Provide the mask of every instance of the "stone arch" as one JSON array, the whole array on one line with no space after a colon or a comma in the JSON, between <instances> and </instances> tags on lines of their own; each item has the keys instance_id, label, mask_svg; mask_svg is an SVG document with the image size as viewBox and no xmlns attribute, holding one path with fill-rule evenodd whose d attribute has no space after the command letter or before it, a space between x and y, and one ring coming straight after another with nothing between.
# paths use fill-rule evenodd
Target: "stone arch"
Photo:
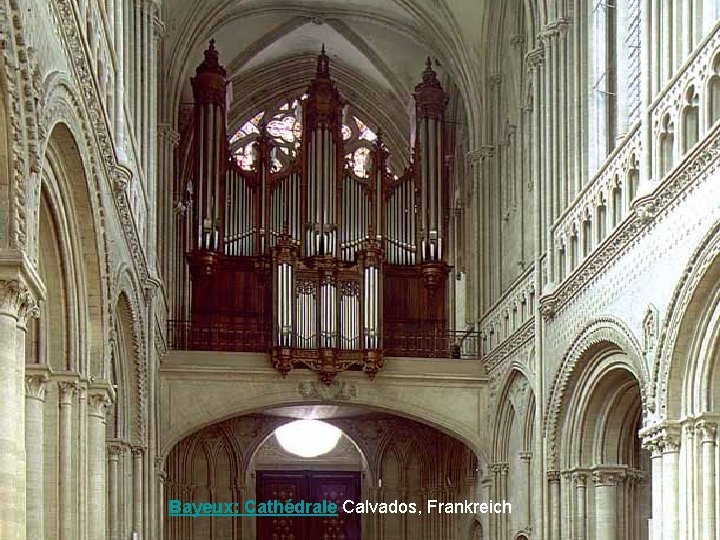
<instances>
[{"instance_id":1,"label":"stone arch","mask_svg":"<svg viewBox=\"0 0 720 540\"><path fill-rule=\"evenodd\" d=\"M146 435L147 383L147 358L142 291L130 268L124 264L119 267L113 282L115 286L113 311L114 319L114 344L118 353L116 370L122 373L122 378L125 384L124 388L119 388L119 395L124 397L123 414L127 419L125 432L134 444L141 444Z\"/></svg>"},{"instance_id":2,"label":"stone arch","mask_svg":"<svg viewBox=\"0 0 720 540\"><path fill-rule=\"evenodd\" d=\"M717 222L705 236L693 254L674 292L667 311L668 315L661 331L658 347L656 368L653 379L655 391L655 415L660 419L670 420L679 418L684 415L700 414L717 407L718 397L714 396L711 388L720 345L718 338L720 327L718 309L720 294L720 222Z\"/></svg>"},{"instance_id":3,"label":"stone arch","mask_svg":"<svg viewBox=\"0 0 720 540\"><path fill-rule=\"evenodd\" d=\"M117 398L114 406L118 416L121 421L118 425L119 438L125 439L135 445L141 445L145 435L145 427L144 412L145 408L144 383L145 374L143 357L141 355L141 347L137 332L137 316L130 298L126 292L122 291L118 296L114 310L115 318L114 335L113 364L110 368L109 377L117 387L116 392Z\"/></svg>"},{"instance_id":4,"label":"stone arch","mask_svg":"<svg viewBox=\"0 0 720 540\"><path fill-rule=\"evenodd\" d=\"M550 422L547 484L553 500L558 501L563 490L573 493L575 510L561 506L558 523L573 522L571 512L575 512L580 526L602 538L602 531L612 531L624 524L637 530L648 521L650 509L650 455L642 448L639 433L646 416L646 402L644 392L646 376L640 360L639 349L631 334L619 331L620 321L604 327L596 321L574 343L564 361L551 393L553 408L547 412L555 417ZM617 505L616 500L623 500L623 505Z\"/></svg>"},{"instance_id":5,"label":"stone arch","mask_svg":"<svg viewBox=\"0 0 720 540\"><path fill-rule=\"evenodd\" d=\"M609 344L605 344L587 351L582 367L573 378L575 383L564 404L565 413L559 435L563 458L562 469L571 469L577 467L591 468L598 464L634 464L634 456L628 450L628 445L632 446L632 439L637 439L642 413L638 381L630 369L624 352ZM639 438L636 442L639 447Z\"/></svg>"},{"instance_id":6,"label":"stone arch","mask_svg":"<svg viewBox=\"0 0 720 540\"><path fill-rule=\"evenodd\" d=\"M475 430L442 411L426 409L409 403L396 396L384 395L381 399L369 391L365 394L358 391L358 395L350 400L338 399L304 399L298 395L298 377L289 377L281 381L275 381L275 393L256 395L228 395L228 399L201 407L175 412L184 416L181 426L179 422L166 427L159 445L160 456L166 456L172 447L184 437L209 425L234 417L241 416L271 408L300 405L345 405L349 404L367 407L371 410L389 413L425 424L462 442L474 452L481 464L486 464L486 455L484 449L480 447L478 434Z\"/></svg>"},{"instance_id":7,"label":"stone arch","mask_svg":"<svg viewBox=\"0 0 720 540\"><path fill-rule=\"evenodd\" d=\"M88 179L90 172L83 160L83 150L70 124L58 121L52 128L43 152L43 176L47 192L53 192L55 209L62 212L64 218L56 220L66 227L67 255L72 262L72 282L78 284L70 304L75 311L74 334L73 340L77 342L76 358L79 363L72 368L83 375L101 377L105 374L106 314L104 299L106 292L103 268L105 263L102 236L102 228L98 226L98 214L100 206Z\"/></svg>"},{"instance_id":8,"label":"stone arch","mask_svg":"<svg viewBox=\"0 0 720 540\"><path fill-rule=\"evenodd\" d=\"M649 378L646 367L642 359L641 347L637 339L623 322L611 317L603 317L588 323L572 343L564 357L550 389L545 416L543 420L543 433L549 441L549 451L548 460L549 466L558 466L559 423L563 405L567 403L567 390L572 378L577 378L584 368L589 358L601 352L622 352L626 359L626 368L635 378L639 384L643 410L646 405L646 391Z\"/></svg>"},{"instance_id":9,"label":"stone arch","mask_svg":"<svg viewBox=\"0 0 720 540\"><path fill-rule=\"evenodd\" d=\"M42 191L38 207L38 235L36 241L38 252L37 263L40 277L46 289L46 293L38 321L29 331L37 345L37 361L59 371L72 371L75 367L73 363L78 354L76 337L78 333L77 311L72 309L76 298L75 266L76 258L70 245L69 232L71 228L53 174L43 174Z\"/></svg>"}]
</instances>

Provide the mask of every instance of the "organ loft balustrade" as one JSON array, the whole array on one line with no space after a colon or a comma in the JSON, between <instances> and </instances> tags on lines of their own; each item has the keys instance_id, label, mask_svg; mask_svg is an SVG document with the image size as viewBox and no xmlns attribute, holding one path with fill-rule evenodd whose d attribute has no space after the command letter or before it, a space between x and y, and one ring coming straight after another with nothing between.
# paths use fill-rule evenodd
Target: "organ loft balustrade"
<instances>
[{"instance_id":1,"label":"organ loft balustrade","mask_svg":"<svg viewBox=\"0 0 720 540\"><path fill-rule=\"evenodd\" d=\"M169 340L176 349L270 352L274 367L284 375L296 367L311 368L328 384L342 370L361 370L373 378L387 356L478 357L477 336L473 331L457 332L449 328L448 197L444 115L447 98L429 60L415 92L417 129L412 163L398 176L388 166L389 152L381 137L357 119L347 120L348 106L330 75L330 60L323 50L317 59L316 74L303 97L280 108L279 117L260 113L229 139L226 124L226 74L212 42L192 81L195 105L186 122L178 152L179 190L186 193L179 231L184 240L181 263L188 266L187 317L169 321ZM240 147L237 140L254 140Z\"/></svg>"}]
</instances>

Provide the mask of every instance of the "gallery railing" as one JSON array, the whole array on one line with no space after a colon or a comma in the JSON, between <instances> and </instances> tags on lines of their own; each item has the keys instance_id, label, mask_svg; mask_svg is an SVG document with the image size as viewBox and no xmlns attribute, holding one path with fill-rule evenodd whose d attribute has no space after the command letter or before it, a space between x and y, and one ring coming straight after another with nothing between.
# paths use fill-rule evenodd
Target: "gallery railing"
<instances>
[{"instance_id":1,"label":"gallery railing","mask_svg":"<svg viewBox=\"0 0 720 540\"><path fill-rule=\"evenodd\" d=\"M168 341L171 349L178 350L224 351L233 352L269 352L271 347L271 329L267 327L254 327L240 322L226 323L200 324L185 320L169 320L168 325ZM447 330L440 325L424 325L416 327L395 328L384 336L384 356L395 357L448 358L455 359L476 359L480 357L480 334L472 330L460 331Z\"/></svg>"}]
</instances>

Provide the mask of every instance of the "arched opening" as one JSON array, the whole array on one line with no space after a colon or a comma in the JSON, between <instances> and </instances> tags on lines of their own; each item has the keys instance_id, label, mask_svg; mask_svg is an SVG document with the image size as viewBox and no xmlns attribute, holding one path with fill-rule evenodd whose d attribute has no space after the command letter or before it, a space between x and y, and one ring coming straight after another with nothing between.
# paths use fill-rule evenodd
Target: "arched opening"
<instances>
[{"instance_id":1,"label":"arched opening","mask_svg":"<svg viewBox=\"0 0 720 540\"><path fill-rule=\"evenodd\" d=\"M660 140L660 177L664 177L671 170L674 165L675 158L674 151L674 123L668 113L663 118L661 127Z\"/></svg>"},{"instance_id":2,"label":"arched opening","mask_svg":"<svg viewBox=\"0 0 720 540\"><path fill-rule=\"evenodd\" d=\"M166 539L171 540L204 540L212 532L214 538L232 539L247 538L275 538L282 534L293 534L297 538L323 538L325 534L340 534L349 540L380 538L415 539L436 520L427 510L427 499L461 500L475 497L477 464L474 453L462 443L424 424L357 406L316 405L312 406L287 406L229 419L206 427L184 438L173 447L166 460L167 482L166 500L219 503L254 500L258 504L273 499L335 502L341 507L337 515L326 518L281 516L272 519L255 516L216 516L191 519L169 518L166 522ZM299 418L322 420L342 430L343 434L336 446L324 455L304 458L286 451L274 433L276 429ZM467 521L460 516L446 520L440 533L444 537L467 532ZM365 501L382 504L390 511L370 513L357 505Z\"/></svg>"},{"instance_id":3,"label":"arched opening","mask_svg":"<svg viewBox=\"0 0 720 540\"><path fill-rule=\"evenodd\" d=\"M99 210L98 204L92 200L86 171L80 153L77 141L66 124L56 124L49 138L42 167L43 182L41 190L41 208L40 233L51 239L54 233L59 240L56 247L38 245L46 257L48 273L62 271L65 277L65 301L68 307L69 340L66 370L105 380L107 374L104 339L105 312L103 308L103 293L100 258L103 241L96 227L96 214ZM62 259L61 265L53 268L49 262L50 252L53 248ZM48 309L61 309L48 302Z\"/></svg>"},{"instance_id":4,"label":"arched opening","mask_svg":"<svg viewBox=\"0 0 720 540\"><path fill-rule=\"evenodd\" d=\"M707 111L708 109L707 124L708 128L714 125L720 118L720 54L714 58L712 66L712 74L708 82L707 89Z\"/></svg>"},{"instance_id":5,"label":"arched opening","mask_svg":"<svg viewBox=\"0 0 720 540\"><path fill-rule=\"evenodd\" d=\"M513 370L508 378L499 399L499 407L495 422L493 457L490 466L494 486L490 494L490 499L511 501L512 509L511 513L502 513L495 517L499 537L510 538L519 531L532 529L534 512L531 494L536 483L534 477L534 467L536 462L533 458L534 442L535 394L527 377L521 371Z\"/></svg>"},{"instance_id":6,"label":"arched opening","mask_svg":"<svg viewBox=\"0 0 720 540\"><path fill-rule=\"evenodd\" d=\"M703 502L702 507L685 509L680 505L662 507L664 519L657 527L668 528L673 525L680 530L696 529L702 538L712 538L717 534L716 511L718 424L717 420L720 409L720 293L720 258L717 254L720 241L720 225L716 224L701 243L701 247L691 260L669 312L669 334L661 347L661 363L658 383L659 393L657 407L663 414L658 425L649 426L646 430L649 443L657 442L658 453L653 454L653 463L663 467L676 479L679 493L696 488ZM695 456L684 466L681 461L681 455Z\"/></svg>"},{"instance_id":7,"label":"arched opening","mask_svg":"<svg viewBox=\"0 0 720 540\"><path fill-rule=\"evenodd\" d=\"M563 537L572 535L599 540L647 538L647 523L651 513L651 480L649 452L641 447L640 431L642 419L642 403L639 382L627 355L615 345L605 342L597 345L585 353L568 386L567 399L563 406L564 416L561 433L562 463L559 476L551 482L551 491L567 490L573 512L564 507L562 522L558 524L563 532Z\"/></svg>"},{"instance_id":8,"label":"arched opening","mask_svg":"<svg viewBox=\"0 0 720 540\"><path fill-rule=\"evenodd\" d=\"M700 131L699 95L694 86L690 86L685 93L685 106L683 110L683 154L688 151L698 142Z\"/></svg>"},{"instance_id":9,"label":"arched opening","mask_svg":"<svg viewBox=\"0 0 720 540\"><path fill-rule=\"evenodd\" d=\"M49 195L44 188L41 194L39 218L39 271L46 288L46 301L36 324L31 323L27 337L33 342L37 342L37 357L30 359L30 363L39 363L46 364L57 371L71 371L73 367L71 360L73 319L68 307L68 295L73 296L72 273L72 260L68 258L60 243L62 238L60 228L50 207Z\"/></svg>"}]
</instances>

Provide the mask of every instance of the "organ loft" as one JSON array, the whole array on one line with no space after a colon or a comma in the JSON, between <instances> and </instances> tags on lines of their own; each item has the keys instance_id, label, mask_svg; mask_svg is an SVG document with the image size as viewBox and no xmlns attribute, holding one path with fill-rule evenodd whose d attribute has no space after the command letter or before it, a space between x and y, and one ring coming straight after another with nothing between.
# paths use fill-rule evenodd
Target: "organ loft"
<instances>
[{"instance_id":1,"label":"organ loft","mask_svg":"<svg viewBox=\"0 0 720 540\"><path fill-rule=\"evenodd\" d=\"M186 349L271 352L272 366L283 375L298 367L310 368L328 385L341 370L361 370L372 378L383 366L384 356L460 355L462 337L449 329L448 201L449 197L444 117L447 98L428 57L422 80L415 88L415 120L410 164L396 173L388 164L390 155L378 128L377 135L355 117L348 118L348 105L331 77L330 59L322 48L311 83L282 120L255 117L243 134L253 139L244 148L234 148L226 120L229 96L225 70L212 40L192 81L194 103L190 113L186 114L177 156L179 174L176 189L183 201L177 265L187 265L186 280L180 284L187 319L170 321L175 340ZM290 131L291 146L271 133L284 127Z\"/></svg>"}]
</instances>

